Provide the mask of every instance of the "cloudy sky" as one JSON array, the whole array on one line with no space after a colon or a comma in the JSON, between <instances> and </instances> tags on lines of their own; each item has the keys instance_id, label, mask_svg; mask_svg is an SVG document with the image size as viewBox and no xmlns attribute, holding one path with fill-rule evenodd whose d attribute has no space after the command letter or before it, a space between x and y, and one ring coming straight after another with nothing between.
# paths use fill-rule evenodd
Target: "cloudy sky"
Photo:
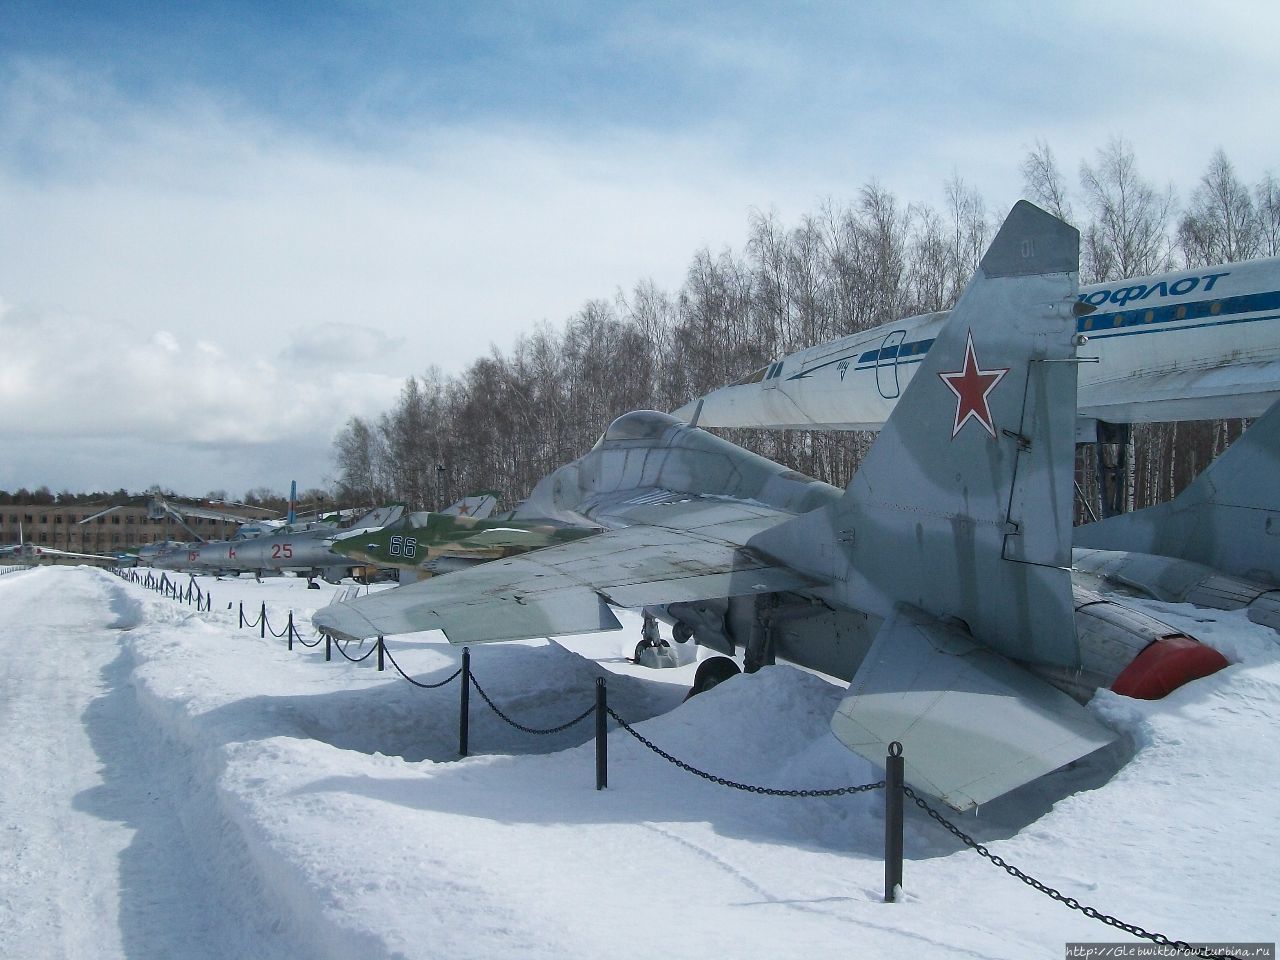
<instances>
[{"instance_id":1,"label":"cloudy sky","mask_svg":"<svg viewBox=\"0 0 1280 960\"><path fill-rule=\"evenodd\" d=\"M558 326L588 301L649 278L674 290L697 247L741 247L750 210L776 210L788 223L874 178L904 199L942 204L944 180L957 174L982 192L992 210L1004 210L1020 195L1019 163L1036 140L1048 141L1068 172L1114 136L1130 141L1146 177L1190 188L1220 146L1248 183L1280 167L1274 39L1280 35L1280 9L1273 4L1057 4L916 2L381 2L0 2L0 488L142 489L156 482L185 493L327 483L332 438L348 417L385 411L405 378L433 365L450 374L544 320Z\"/></svg>"}]
</instances>

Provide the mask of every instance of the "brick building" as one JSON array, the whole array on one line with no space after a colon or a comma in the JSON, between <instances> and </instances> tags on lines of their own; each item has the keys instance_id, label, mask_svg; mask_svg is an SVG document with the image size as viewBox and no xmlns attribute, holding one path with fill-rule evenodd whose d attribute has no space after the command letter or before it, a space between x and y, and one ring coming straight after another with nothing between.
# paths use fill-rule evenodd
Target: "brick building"
<instances>
[{"instance_id":1,"label":"brick building","mask_svg":"<svg viewBox=\"0 0 1280 960\"><path fill-rule=\"evenodd\" d=\"M0 544L17 544L21 537L32 544L79 552L116 552L166 540L191 541L192 536L170 517L149 519L146 504L121 506L113 512L84 523L79 522L111 506L109 502L71 504L0 504ZM234 534L240 522L189 517L184 522L206 540L228 539ZM245 520L254 519L246 514Z\"/></svg>"}]
</instances>

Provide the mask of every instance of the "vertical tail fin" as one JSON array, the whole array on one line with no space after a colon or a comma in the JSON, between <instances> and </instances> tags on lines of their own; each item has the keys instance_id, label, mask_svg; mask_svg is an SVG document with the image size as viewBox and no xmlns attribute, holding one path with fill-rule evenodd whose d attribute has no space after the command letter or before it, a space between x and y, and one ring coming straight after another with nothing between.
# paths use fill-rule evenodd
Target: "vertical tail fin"
<instances>
[{"instance_id":1,"label":"vertical tail fin","mask_svg":"<svg viewBox=\"0 0 1280 960\"><path fill-rule=\"evenodd\" d=\"M441 511L442 515L464 516L476 519L488 519L497 503L497 497L493 493L485 492L466 497Z\"/></svg>"},{"instance_id":2,"label":"vertical tail fin","mask_svg":"<svg viewBox=\"0 0 1280 960\"><path fill-rule=\"evenodd\" d=\"M1276 403L1172 501L1102 520L1075 530L1077 546L1155 554L1199 562L1228 574L1280 584L1280 487L1280 402Z\"/></svg>"},{"instance_id":3,"label":"vertical tail fin","mask_svg":"<svg viewBox=\"0 0 1280 960\"><path fill-rule=\"evenodd\" d=\"M1073 228L1023 200L1014 207L841 501L766 532L753 545L792 566L833 581L832 601L889 617L898 603L908 603L940 618L963 621L985 644L1010 657L1074 666L1078 657L1069 577L1076 395L1075 299L1078 286L1079 234Z\"/></svg>"}]
</instances>

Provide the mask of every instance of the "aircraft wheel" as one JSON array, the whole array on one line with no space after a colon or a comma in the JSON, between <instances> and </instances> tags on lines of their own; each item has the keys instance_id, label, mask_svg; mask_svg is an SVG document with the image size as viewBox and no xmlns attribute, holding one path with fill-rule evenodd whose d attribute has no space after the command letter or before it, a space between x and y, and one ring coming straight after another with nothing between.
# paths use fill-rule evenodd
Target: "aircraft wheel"
<instances>
[{"instance_id":1,"label":"aircraft wheel","mask_svg":"<svg viewBox=\"0 0 1280 960\"><path fill-rule=\"evenodd\" d=\"M718 656L704 661L699 665L691 688L685 699L690 698L706 691L732 677L742 672L734 661L728 657Z\"/></svg>"},{"instance_id":2,"label":"aircraft wheel","mask_svg":"<svg viewBox=\"0 0 1280 960\"><path fill-rule=\"evenodd\" d=\"M642 653L646 650L652 648L669 647L669 642L660 638L656 640L643 639L637 643L634 653L634 661L640 663Z\"/></svg>"},{"instance_id":3,"label":"aircraft wheel","mask_svg":"<svg viewBox=\"0 0 1280 960\"><path fill-rule=\"evenodd\" d=\"M693 636L693 629L683 622L677 622L673 628L673 639L678 643L682 644L688 642Z\"/></svg>"}]
</instances>

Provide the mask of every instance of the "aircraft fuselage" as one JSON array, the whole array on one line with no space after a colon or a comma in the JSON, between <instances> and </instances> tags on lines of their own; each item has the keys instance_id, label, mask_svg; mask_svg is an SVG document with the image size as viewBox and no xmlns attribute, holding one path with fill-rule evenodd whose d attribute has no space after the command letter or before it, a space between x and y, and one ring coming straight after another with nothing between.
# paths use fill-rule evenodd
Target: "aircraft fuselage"
<instances>
[{"instance_id":1,"label":"aircraft fuselage","mask_svg":"<svg viewBox=\"0 0 1280 960\"><path fill-rule=\"evenodd\" d=\"M1078 298L1095 310L1076 321L1082 339L1078 379L1079 441L1092 441L1095 421L1123 423L1261 416L1280 395L1280 257L1082 287ZM941 312L902 319L792 354L675 412L687 422L697 414L699 426L810 429L879 429L890 415L949 314Z\"/></svg>"}]
</instances>

